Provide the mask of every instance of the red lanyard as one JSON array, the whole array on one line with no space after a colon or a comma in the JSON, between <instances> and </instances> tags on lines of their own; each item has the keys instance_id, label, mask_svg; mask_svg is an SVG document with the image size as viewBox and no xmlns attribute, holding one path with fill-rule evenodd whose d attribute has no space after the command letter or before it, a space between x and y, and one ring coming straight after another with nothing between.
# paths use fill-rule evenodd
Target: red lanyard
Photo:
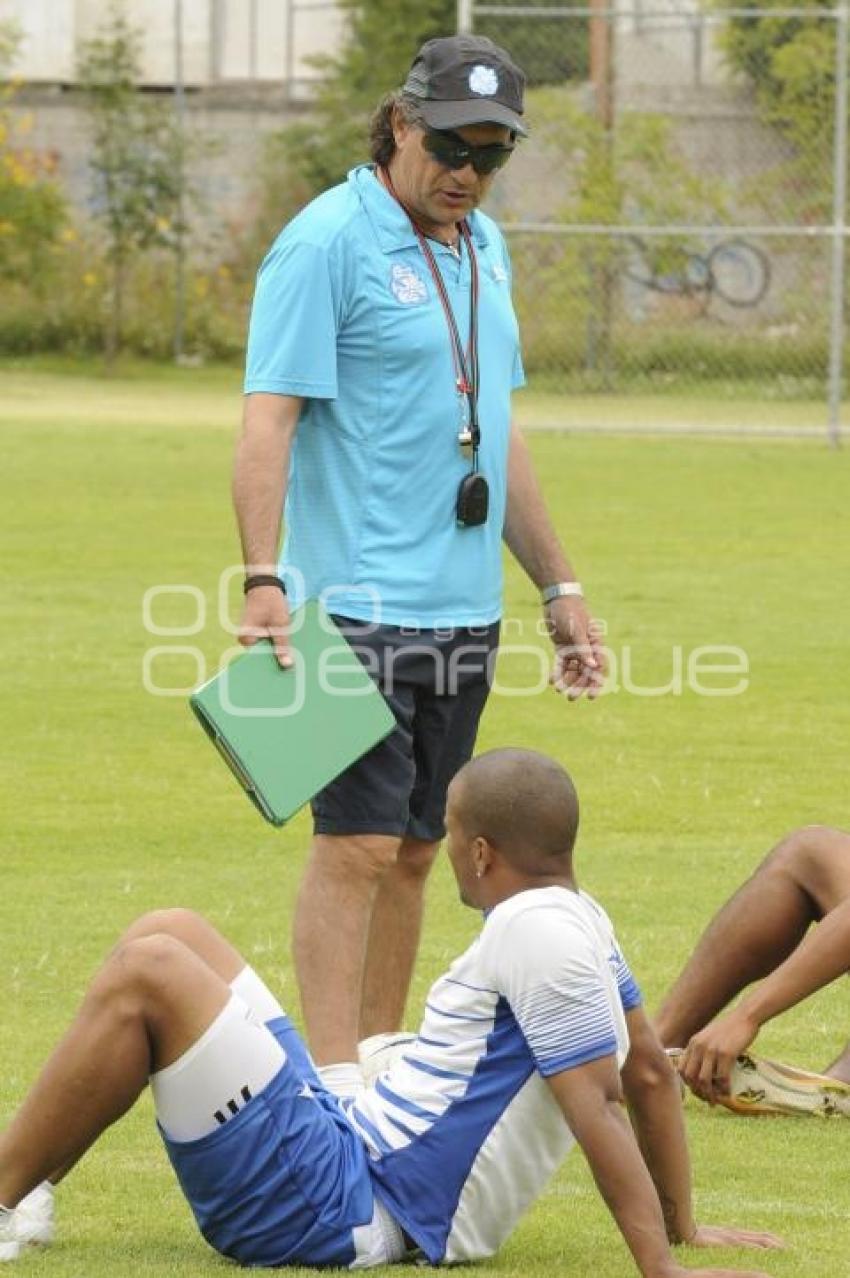
<instances>
[{"instance_id":1,"label":"red lanyard","mask_svg":"<svg viewBox=\"0 0 850 1278\"><path fill-rule=\"evenodd\" d=\"M455 383L458 394L466 397L469 409L468 441L472 449L473 471L477 471L480 440L480 428L478 420L478 399L480 379L478 335L479 276L477 258L468 224L465 218L459 225L460 235L469 255L471 284L470 295L469 346L464 350L454 313L443 277L427 239L396 193L388 170L382 168L381 172L390 193L407 215L429 268L442 305L448 329L455 374ZM466 437L462 434L462 443L466 443Z\"/></svg>"}]
</instances>

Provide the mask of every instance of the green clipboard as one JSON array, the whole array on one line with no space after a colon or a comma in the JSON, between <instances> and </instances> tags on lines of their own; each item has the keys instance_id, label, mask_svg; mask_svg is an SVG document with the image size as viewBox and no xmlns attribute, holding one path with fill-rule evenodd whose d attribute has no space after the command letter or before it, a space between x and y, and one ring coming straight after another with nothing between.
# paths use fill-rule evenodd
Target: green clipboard
<instances>
[{"instance_id":1,"label":"green clipboard","mask_svg":"<svg viewBox=\"0 0 850 1278\"><path fill-rule=\"evenodd\" d=\"M295 664L289 669L281 669L267 640L258 641L192 694L189 704L245 791L264 817L275 826L283 825L314 795L395 728L395 717L364 666L318 601L311 600L292 612L289 641Z\"/></svg>"}]
</instances>

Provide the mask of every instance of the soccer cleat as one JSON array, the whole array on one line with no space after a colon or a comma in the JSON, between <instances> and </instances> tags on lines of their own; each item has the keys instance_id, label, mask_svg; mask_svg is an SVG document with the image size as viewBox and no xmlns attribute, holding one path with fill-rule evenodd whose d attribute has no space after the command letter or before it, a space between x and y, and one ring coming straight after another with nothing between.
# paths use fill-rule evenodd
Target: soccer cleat
<instances>
[{"instance_id":1,"label":"soccer cleat","mask_svg":"<svg viewBox=\"0 0 850 1278\"><path fill-rule=\"evenodd\" d=\"M19 1202L15 1212L16 1220L17 1238L22 1245L48 1246L54 1241L55 1232L53 1187L47 1182L43 1182Z\"/></svg>"},{"instance_id":2,"label":"soccer cleat","mask_svg":"<svg viewBox=\"0 0 850 1278\"><path fill-rule=\"evenodd\" d=\"M684 1049L677 1047L664 1049L673 1071L676 1075L681 1099L684 1105L687 1095L687 1088L683 1079L678 1071L678 1064L679 1060L683 1054Z\"/></svg>"},{"instance_id":3,"label":"soccer cleat","mask_svg":"<svg viewBox=\"0 0 850 1278\"><path fill-rule=\"evenodd\" d=\"M21 1244L18 1237L16 1226L16 1212L0 1209L0 1263L18 1259L21 1251Z\"/></svg>"},{"instance_id":4,"label":"soccer cleat","mask_svg":"<svg viewBox=\"0 0 850 1278\"><path fill-rule=\"evenodd\" d=\"M738 1114L755 1115L772 1114L811 1115L823 1117L850 1116L850 1086L836 1079L770 1060L757 1058L745 1054L738 1057L731 1073L729 1094L716 1096L718 1103Z\"/></svg>"}]
</instances>

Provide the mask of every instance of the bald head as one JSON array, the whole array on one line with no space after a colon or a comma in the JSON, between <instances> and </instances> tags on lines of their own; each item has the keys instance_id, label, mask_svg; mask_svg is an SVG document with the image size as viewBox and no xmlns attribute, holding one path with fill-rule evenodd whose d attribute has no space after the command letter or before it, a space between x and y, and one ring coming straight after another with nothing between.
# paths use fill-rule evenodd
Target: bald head
<instances>
[{"instance_id":1,"label":"bald head","mask_svg":"<svg viewBox=\"0 0 850 1278\"><path fill-rule=\"evenodd\" d=\"M452 798L457 819L468 839L483 838L518 870L532 876L570 873L571 857L579 822L578 798L571 779L565 769L553 759L533 751L518 749L498 749L475 757L459 771L452 785Z\"/></svg>"}]
</instances>

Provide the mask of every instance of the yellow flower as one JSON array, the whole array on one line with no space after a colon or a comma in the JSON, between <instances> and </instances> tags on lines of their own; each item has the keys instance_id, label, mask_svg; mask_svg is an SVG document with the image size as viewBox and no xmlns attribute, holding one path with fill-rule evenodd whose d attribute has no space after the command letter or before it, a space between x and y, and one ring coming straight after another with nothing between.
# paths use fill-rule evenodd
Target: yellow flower
<instances>
[{"instance_id":1,"label":"yellow flower","mask_svg":"<svg viewBox=\"0 0 850 1278\"><path fill-rule=\"evenodd\" d=\"M77 231L71 226L63 228L60 234L60 240L64 243L68 244L75 243L79 237Z\"/></svg>"},{"instance_id":2,"label":"yellow flower","mask_svg":"<svg viewBox=\"0 0 850 1278\"><path fill-rule=\"evenodd\" d=\"M82 278L82 282L86 288L91 288L95 286L98 280L97 276L94 272L88 271L83 274Z\"/></svg>"},{"instance_id":3,"label":"yellow flower","mask_svg":"<svg viewBox=\"0 0 850 1278\"><path fill-rule=\"evenodd\" d=\"M15 233L15 228L14 224L6 220L0 220L0 236L11 235Z\"/></svg>"},{"instance_id":4,"label":"yellow flower","mask_svg":"<svg viewBox=\"0 0 850 1278\"><path fill-rule=\"evenodd\" d=\"M166 233L171 227L171 221L167 218L160 216L156 218L155 226L160 233Z\"/></svg>"},{"instance_id":5,"label":"yellow flower","mask_svg":"<svg viewBox=\"0 0 850 1278\"><path fill-rule=\"evenodd\" d=\"M227 265L223 264L218 266L217 271L219 278L226 280L230 278L232 274L230 269Z\"/></svg>"}]
</instances>

